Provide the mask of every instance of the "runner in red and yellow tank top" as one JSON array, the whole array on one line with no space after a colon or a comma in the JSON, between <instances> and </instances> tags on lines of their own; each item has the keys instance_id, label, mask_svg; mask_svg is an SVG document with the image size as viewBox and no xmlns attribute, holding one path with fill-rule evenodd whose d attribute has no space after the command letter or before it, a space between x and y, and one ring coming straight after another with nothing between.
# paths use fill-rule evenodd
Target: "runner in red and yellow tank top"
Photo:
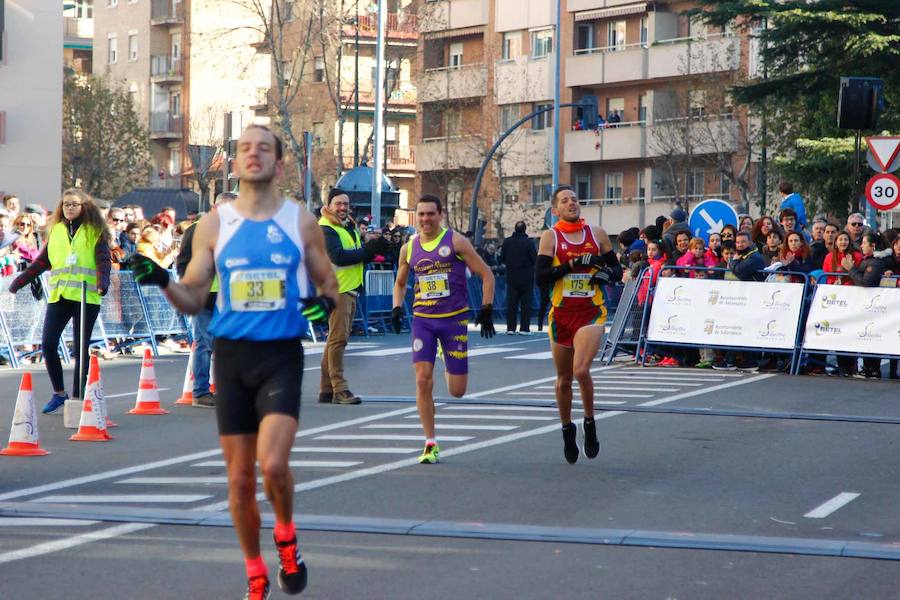
<instances>
[{"instance_id":1,"label":"runner in red and yellow tank top","mask_svg":"<svg viewBox=\"0 0 900 600\"><path fill-rule=\"evenodd\" d=\"M560 221L550 230L542 233L536 266L537 283L552 285L549 330L553 358L557 371L556 400L563 426L564 454L569 463L576 463L579 453L576 438L576 426L571 421L572 389L573 378L578 380L584 408L584 454L593 459L599 452L593 405L594 395L590 367L602 343L607 312L604 285L621 280L623 271L604 229L586 224L580 215L580 204L571 186L560 186L554 193L551 204L553 213Z\"/></svg>"}]
</instances>

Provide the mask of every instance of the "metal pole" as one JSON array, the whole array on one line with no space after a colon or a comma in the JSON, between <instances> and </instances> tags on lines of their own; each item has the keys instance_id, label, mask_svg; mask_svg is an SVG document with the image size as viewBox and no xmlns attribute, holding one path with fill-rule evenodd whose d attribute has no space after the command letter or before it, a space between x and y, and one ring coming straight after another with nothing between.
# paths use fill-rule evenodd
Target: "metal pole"
<instances>
[{"instance_id":1,"label":"metal pole","mask_svg":"<svg viewBox=\"0 0 900 600\"><path fill-rule=\"evenodd\" d=\"M222 191L224 192L229 191L229 181L228 177L229 173L229 149L232 132L232 116L230 112L226 112L223 117L223 148L222 171Z\"/></svg>"},{"instance_id":2,"label":"metal pole","mask_svg":"<svg viewBox=\"0 0 900 600\"><path fill-rule=\"evenodd\" d=\"M376 45L376 59L375 106L374 124L373 175L371 198L372 226L376 227L380 226L382 175L382 163L381 158L383 139L383 133L382 129L384 101L384 84L385 80L384 65L386 14L387 0L378 0L377 40Z\"/></svg>"},{"instance_id":3,"label":"metal pole","mask_svg":"<svg viewBox=\"0 0 900 600\"><path fill-rule=\"evenodd\" d=\"M359 118L359 0L355 0L355 76L354 99L354 167L359 166L359 127L360 123Z\"/></svg>"},{"instance_id":4,"label":"metal pole","mask_svg":"<svg viewBox=\"0 0 900 600\"><path fill-rule=\"evenodd\" d=\"M561 0L556 0L556 26L554 40L554 61L555 65L554 72L554 111L553 115L554 119L552 155L552 185L551 189L555 190L559 184L559 161L560 115L559 111L560 105L560 99L561 75L560 71L561 59Z\"/></svg>"},{"instance_id":5,"label":"metal pole","mask_svg":"<svg viewBox=\"0 0 900 600\"><path fill-rule=\"evenodd\" d=\"M306 207L308 211L312 212L312 161L313 139L312 133L306 130L303 134L306 151L306 166L304 176L304 196L306 200Z\"/></svg>"},{"instance_id":6,"label":"metal pole","mask_svg":"<svg viewBox=\"0 0 900 600\"><path fill-rule=\"evenodd\" d=\"M87 292L87 282L82 281L81 290L80 315L80 325L79 342L77 350L79 359L78 372L78 387L75 391L78 398L84 401L84 379L86 359L86 348L89 343L88 333L86 330L86 314Z\"/></svg>"},{"instance_id":7,"label":"metal pole","mask_svg":"<svg viewBox=\"0 0 900 600\"><path fill-rule=\"evenodd\" d=\"M855 136L855 157L854 180L851 203L852 208L852 212L861 212L865 209L860 203L859 193L860 177L860 147L861 133L858 129Z\"/></svg>"}]
</instances>

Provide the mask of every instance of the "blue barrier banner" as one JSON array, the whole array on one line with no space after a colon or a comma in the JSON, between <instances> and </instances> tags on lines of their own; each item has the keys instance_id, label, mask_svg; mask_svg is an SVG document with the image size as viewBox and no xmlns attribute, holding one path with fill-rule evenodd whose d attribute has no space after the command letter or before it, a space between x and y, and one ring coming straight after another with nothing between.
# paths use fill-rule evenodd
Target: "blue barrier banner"
<instances>
[{"instance_id":1,"label":"blue barrier banner","mask_svg":"<svg viewBox=\"0 0 900 600\"><path fill-rule=\"evenodd\" d=\"M134 280L130 271L113 271L110 275L110 287L103 301L99 318L106 336L112 338L145 338L150 336L151 332L146 318L137 284Z\"/></svg>"},{"instance_id":2,"label":"blue barrier banner","mask_svg":"<svg viewBox=\"0 0 900 600\"><path fill-rule=\"evenodd\" d=\"M187 322L184 316L174 310L164 295L161 289L155 286L136 286L141 297L150 331L155 335L184 335L188 334Z\"/></svg>"}]
</instances>

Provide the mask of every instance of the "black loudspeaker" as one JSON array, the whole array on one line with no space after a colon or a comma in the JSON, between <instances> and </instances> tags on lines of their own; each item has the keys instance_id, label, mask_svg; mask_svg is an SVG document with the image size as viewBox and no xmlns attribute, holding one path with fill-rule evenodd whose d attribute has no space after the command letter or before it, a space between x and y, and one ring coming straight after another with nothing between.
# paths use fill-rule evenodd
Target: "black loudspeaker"
<instances>
[{"instance_id":1,"label":"black loudspeaker","mask_svg":"<svg viewBox=\"0 0 900 600\"><path fill-rule=\"evenodd\" d=\"M879 116L883 106L883 83L881 79L864 77L841 77L838 112L838 128L856 130L871 130L876 129Z\"/></svg>"}]
</instances>

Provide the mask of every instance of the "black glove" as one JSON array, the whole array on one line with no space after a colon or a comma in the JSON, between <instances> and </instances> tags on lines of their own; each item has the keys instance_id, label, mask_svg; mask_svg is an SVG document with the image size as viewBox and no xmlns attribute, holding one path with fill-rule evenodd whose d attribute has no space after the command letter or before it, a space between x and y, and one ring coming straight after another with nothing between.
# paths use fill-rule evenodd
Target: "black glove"
<instances>
[{"instance_id":1,"label":"black glove","mask_svg":"<svg viewBox=\"0 0 900 600\"><path fill-rule=\"evenodd\" d=\"M134 254L130 261L130 266L135 280L141 285L155 285L165 290L169 282L170 278L168 271L160 266L151 259L142 255Z\"/></svg>"},{"instance_id":2,"label":"black glove","mask_svg":"<svg viewBox=\"0 0 900 600\"><path fill-rule=\"evenodd\" d=\"M602 267L593 274L589 282L590 286L605 286L610 283L612 276L612 270L608 267Z\"/></svg>"},{"instance_id":3,"label":"black glove","mask_svg":"<svg viewBox=\"0 0 900 600\"><path fill-rule=\"evenodd\" d=\"M328 296L321 295L314 297L301 299L304 308L301 312L306 319L311 322L327 322L329 314L335 309L335 302Z\"/></svg>"},{"instance_id":4,"label":"black glove","mask_svg":"<svg viewBox=\"0 0 900 600\"><path fill-rule=\"evenodd\" d=\"M585 254L580 256L573 259L573 265L576 266L589 267L600 266L604 261L600 256L593 254Z\"/></svg>"},{"instance_id":5,"label":"black glove","mask_svg":"<svg viewBox=\"0 0 900 600\"><path fill-rule=\"evenodd\" d=\"M394 307L391 312L391 326L392 330L396 335L401 333L403 314L403 307Z\"/></svg>"},{"instance_id":6,"label":"black glove","mask_svg":"<svg viewBox=\"0 0 900 600\"><path fill-rule=\"evenodd\" d=\"M481 326L481 336L484 338L491 338L496 334L492 314L492 305L483 305L477 314L474 323Z\"/></svg>"},{"instance_id":7,"label":"black glove","mask_svg":"<svg viewBox=\"0 0 900 600\"><path fill-rule=\"evenodd\" d=\"M369 261L377 255L385 255L389 249L389 244L384 238L379 236L379 237L366 242L363 246L368 256Z\"/></svg>"}]
</instances>

